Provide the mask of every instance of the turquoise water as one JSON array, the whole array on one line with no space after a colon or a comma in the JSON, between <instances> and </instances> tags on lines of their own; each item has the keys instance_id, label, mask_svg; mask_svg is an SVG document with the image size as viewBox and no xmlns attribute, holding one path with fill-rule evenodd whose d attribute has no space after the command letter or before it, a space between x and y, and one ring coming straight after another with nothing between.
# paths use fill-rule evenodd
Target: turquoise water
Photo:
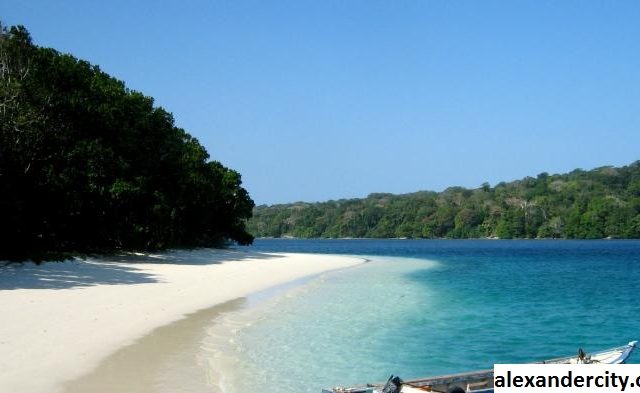
<instances>
[{"instance_id":1,"label":"turquoise water","mask_svg":"<svg viewBox=\"0 0 640 393\"><path fill-rule=\"evenodd\" d=\"M383 381L392 373L408 378L493 367L493 363L519 363L575 353L579 346L589 351L620 345L640 338L639 307L637 290L640 279L640 241L485 241L317 240L274 240L256 240L255 251L302 252L360 255L371 260L361 266L316 277L302 286L250 311L252 323L238 324L234 330L235 337L229 348L235 358L233 381L227 391L319 392L321 387Z\"/></svg>"}]
</instances>

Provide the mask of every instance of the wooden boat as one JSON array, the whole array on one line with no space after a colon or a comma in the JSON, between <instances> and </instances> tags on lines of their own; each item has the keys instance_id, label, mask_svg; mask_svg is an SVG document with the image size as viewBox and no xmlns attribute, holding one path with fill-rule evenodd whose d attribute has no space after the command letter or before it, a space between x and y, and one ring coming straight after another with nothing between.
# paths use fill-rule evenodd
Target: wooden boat
<instances>
[{"instance_id":1,"label":"wooden boat","mask_svg":"<svg viewBox=\"0 0 640 393\"><path fill-rule=\"evenodd\" d=\"M478 371L410 380L401 382L401 389L395 391L402 393L437 392L453 392L493 393L493 369ZM627 345L586 354L580 349L577 355L550 359L533 363L552 364L618 364L625 363L637 346L637 341L631 341ZM369 384L365 386L346 388L338 387L331 389L323 389L321 393L382 393L386 384ZM387 383L393 382L391 377ZM395 379L397 385L398 379Z\"/></svg>"}]
</instances>

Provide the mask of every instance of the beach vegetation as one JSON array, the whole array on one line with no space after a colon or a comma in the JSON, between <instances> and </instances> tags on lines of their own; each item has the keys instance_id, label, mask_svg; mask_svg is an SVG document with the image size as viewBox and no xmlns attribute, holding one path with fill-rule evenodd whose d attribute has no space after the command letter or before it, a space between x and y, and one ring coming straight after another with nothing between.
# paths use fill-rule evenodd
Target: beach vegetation
<instances>
[{"instance_id":1,"label":"beach vegetation","mask_svg":"<svg viewBox=\"0 0 640 393\"><path fill-rule=\"evenodd\" d=\"M192 247L216 245L231 241L249 245L253 238L245 229L245 222L251 215L254 204L242 184L239 173L210 158L206 150L197 140L175 124L172 114L154 103L153 98L127 88L124 83L102 71L98 66L52 49L36 46L23 26L0 27L0 259L41 259L53 254L160 249L170 247Z\"/></svg>"}]
</instances>

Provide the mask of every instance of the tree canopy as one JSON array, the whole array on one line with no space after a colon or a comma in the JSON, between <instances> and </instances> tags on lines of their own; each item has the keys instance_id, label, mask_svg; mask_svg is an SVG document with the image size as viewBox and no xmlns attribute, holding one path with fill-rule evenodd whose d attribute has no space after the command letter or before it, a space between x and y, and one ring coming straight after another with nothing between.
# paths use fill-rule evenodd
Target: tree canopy
<instances>
[{"instance_id":1,"label":"tree canopy","mask_svg":"<svg viewBox=\"0 0 640 393\"><path fill-rule=\"evenodd\" d=\"M476 189L452 187L442 192L418 192L404 195L372 194L366 198L312 203L299 203L256 207L248 226L250 233L262 237L338 238L345 237L384 238L476 238L487 237L510 238L572 238L583 239L606 238L640 238L640 160L630 165L618 168L607 166L588 171L576 170L567 174L550 175L545 173L508 183L500 183L493 187L486 183Z\"/></svg>"},{"instance_id":2,"label":"tree canopy","mask_svg":"<svg viewBox=\"0 0 640 393\"><path fill-rule=\"evenodd\" d=\"M251 243L253 238L245 229L245 222L251 215L254 204L241 184L241 175L210 159L205 149L194 137L175 125L172 115L161 107L155 106L152 98L126 88L125 84L101 71L99 67L53 49L35 46L27 30L21 26L0 28L0 259L39 258L50 253L67 252L96 252L174 247L212 246L230 240L245 244Z\"/></svg>"}]
</instances>

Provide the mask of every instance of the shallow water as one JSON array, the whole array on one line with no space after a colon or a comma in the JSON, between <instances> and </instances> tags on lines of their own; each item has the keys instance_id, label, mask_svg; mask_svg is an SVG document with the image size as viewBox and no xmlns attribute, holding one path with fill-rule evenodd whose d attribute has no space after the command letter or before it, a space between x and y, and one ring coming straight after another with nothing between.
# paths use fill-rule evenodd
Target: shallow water
<instances>
[{"instance_id":1,"label":"shallow water","mask_svg":"<svg viewBox=\"0 0 640 393\"><path fill-rule=\"evenodd\" d=\"M640 241L411 241L389 240L258 240L251 251L276 252L304 252L357 255L370 260L365 264L301 280L200 312L161 328L109 357L92 373L64 385L67 392L170 392L319 392L322 387L384 381L393 372L404 379L493 367L494 362L519 363L575 353L580 346L589 351L620 345L640 337L639 310L636 293L640 279ZM630 362L640 361L637 354Z\"/></svg>"},{"instance_id":2,"label":"shallow water","mask_svg":"<svg viewBox=\"0 0 640 393\"><path fill-rule=\"evenodd\" d=\"M318 392L323 387L385 380L391 372L407 378L493 367L493 363L524 362L574 353L581 346L588 351L624 344L640 335L640 326L636 318L640 313L636 292L640 281L640 241L411 241L389 240L258 240L252 248L256 251L305 252L365 255L372 261L359 267L323 275L266 302L239 312L228 321L230 339L220 340L222 325L211 329L218 334L205 339L210 348L219 348L224 340L225 363L212 362L212 367L226 367L224 390L228 392Z\"/></svg>"}]
</instances>

